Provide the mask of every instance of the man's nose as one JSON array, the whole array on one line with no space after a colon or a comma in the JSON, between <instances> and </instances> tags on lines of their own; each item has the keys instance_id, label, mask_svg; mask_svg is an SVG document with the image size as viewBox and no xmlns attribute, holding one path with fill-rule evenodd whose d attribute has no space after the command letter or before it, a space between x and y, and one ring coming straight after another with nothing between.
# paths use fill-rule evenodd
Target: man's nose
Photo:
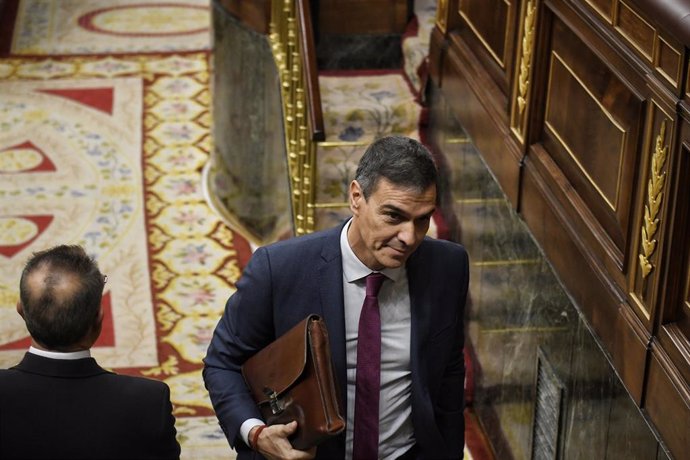
<instances>
[{"instance_id":1,"label":"man's nose","mask_svg":"<svg viewBox=\"0 0 690 460\"><path fill-rule=\"evenodd\" d=\"M413 222L405 222L401 227L398 233L398 239L407 246L413 246L415 243L417 238L416 231L415 227Z\"/></svg>"}]
</instances>

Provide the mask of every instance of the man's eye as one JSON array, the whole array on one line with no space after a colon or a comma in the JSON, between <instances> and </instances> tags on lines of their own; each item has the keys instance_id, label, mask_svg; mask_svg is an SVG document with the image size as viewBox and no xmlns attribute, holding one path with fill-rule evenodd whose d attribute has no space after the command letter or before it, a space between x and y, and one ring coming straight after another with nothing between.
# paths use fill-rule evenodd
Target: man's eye
<instances>
[{"instance_id":1,"label":"man's eye","mask_svg":"<svg viewBox=\"0 0 690 460\"><path fill-rule=\"evenodd\" d=\"M425 226L428 225L431 219L431 216L424 216L417 219L416 222L417 225L421 225Z\"/></svg>"}]
</instances>

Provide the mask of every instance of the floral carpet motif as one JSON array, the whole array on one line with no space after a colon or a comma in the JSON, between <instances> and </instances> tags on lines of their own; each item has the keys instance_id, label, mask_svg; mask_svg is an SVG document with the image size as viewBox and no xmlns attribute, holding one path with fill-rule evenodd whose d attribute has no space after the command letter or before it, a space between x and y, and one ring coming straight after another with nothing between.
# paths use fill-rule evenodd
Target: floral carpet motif
<instances>
[{"instance_id":1,"label":"floral carpet motif","mask_svg":"<svg viewBox=\"0 0 690 460\"><path fill-rule=\"evenodd\" d=\"M365 150L368 143L380 137L390 134L400 134L419 139L419 123L421 108L406 79L400 71L357 71L353 72L332 72L322 73L319 78L326 137L326 142L319 146L317 172L317 203L343 203L347 201L348 186L353 177L358 162ZM319 217L319 226L323 228L328 227L332 220L322 213ZM333 218L340 219L340 215Z\"/></svg>"},{"instance_id":2,"label":"floral carpet motif","mask_svg":"<svg viewBox=\"0 0 690 460\"><path fill-rule=\"evenodd\" d=\"M425 63L429 52L431 32L435 25L436 8L437 10L436 0L415 0L414 7L416 17L410 25L402 40L402 50L404 58L404 69L412 87L417 94L421 94L426 76L427 69Z\"/></svg>"},{"instance_id":3,"label":"floral carpet motif","mask_svg":"<svg viewBox=\"0 0 690 460\"><path fill-rule=\"evenodd\" d=\"M201 170L211 150L208 52L139 56L8 59L0 61L0 204L0 350L0 366L6 367L17 363L28 346L28 334L15 310L19 272L30 252L64 242L83 244L108 276L104 304L107 314L105 331L92 352L100 363L118 372L160 379L170 384L183 458L227 457L231 452L215 418L201 376L202 359L216 323L250 253L248 244L228 229L206 204L201 188Z\"/></svg>"},{"instance_id":4,"label":"floral carpet motif","mask_svg":"<svg viewBox=\"0 0 690 460\"><path fill-rule=\"evenodd\" d=\"M18 8L12 50L13 55L43 55L90 54L175 51L208 49L210 33L209 0L121 0L115 1L93 0L20 0Z\"/></svg>"}]
</instances>

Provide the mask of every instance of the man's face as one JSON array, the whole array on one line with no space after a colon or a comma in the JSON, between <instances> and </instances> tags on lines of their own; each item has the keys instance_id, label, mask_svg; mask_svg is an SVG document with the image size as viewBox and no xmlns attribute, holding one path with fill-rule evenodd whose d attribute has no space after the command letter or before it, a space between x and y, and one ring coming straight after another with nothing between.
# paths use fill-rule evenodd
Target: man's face
<instances>
[{"instance_id":1,"label":"man's face","mask_svg":"<svg viewBox=\"0 0 690 460\"><path fill-rule=\"evenodd\" d=\"M397 186L382 177L367 201L357 181L352 182L350 188L350 207L354 216L348 234L348 239L355 254L366 266L373 270L380 270L384 268L396 268L404 265L408 258L417 248L428 231L431 217L435 209L436 197L436 186L434 185L421 192L415 189Z\"/></svg>"}]
</instances>

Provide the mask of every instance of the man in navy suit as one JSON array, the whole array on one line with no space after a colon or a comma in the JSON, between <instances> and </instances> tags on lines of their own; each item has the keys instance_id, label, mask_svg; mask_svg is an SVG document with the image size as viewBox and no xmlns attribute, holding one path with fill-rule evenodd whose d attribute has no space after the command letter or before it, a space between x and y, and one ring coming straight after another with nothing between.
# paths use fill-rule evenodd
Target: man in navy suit
<instances>
[{"instance_id":1,"label":"man in navy suit","mask_svg":"<svg viewBox=\"0 0 690 460\"><path fill-rule=\"evenodd\" d=\"M16 309L24 319L32 339L32 345L20 363L13 368L0 370L0 459L22 458L155 459L179 459L180 447L177 441L169 389L165 383L143 378L117 375L100 367L90 355L90 349L100 334L103 317L101 301L105 280L94 261L78 246L59 246L34 254L25 267L20 281L20 300Z\"/></svg>"},{"instance_id":2,"label":"man in navy suit","mask_svg":"<svg viewBox=\"0 0 690 460\"><path fill-rule=\"evenodd\" d=\"M462 458L464 443L464 409L463 315L468 283L468 255L460 245L425 237L437 203L437 171L427 148L410 138L391 136L376 140L365 152L349 190L349 204L353 218L336 228L258 248L245 270L217 326L205 359L204 378L220 424L240 459L253 457L252 449L266 458L366 459ZM331 351L347 417L346 432L307 451L294 450L288 437L296 431L296 422L265 427L240 372L243 362L311 313L319 314L327 324ZM378 451L366 456L353 449L355 425L358 323L365 293L365 277L374 271L386 275L378 296L381 326L380 383L378 415Z\"/></svg>"}]
</instances>

